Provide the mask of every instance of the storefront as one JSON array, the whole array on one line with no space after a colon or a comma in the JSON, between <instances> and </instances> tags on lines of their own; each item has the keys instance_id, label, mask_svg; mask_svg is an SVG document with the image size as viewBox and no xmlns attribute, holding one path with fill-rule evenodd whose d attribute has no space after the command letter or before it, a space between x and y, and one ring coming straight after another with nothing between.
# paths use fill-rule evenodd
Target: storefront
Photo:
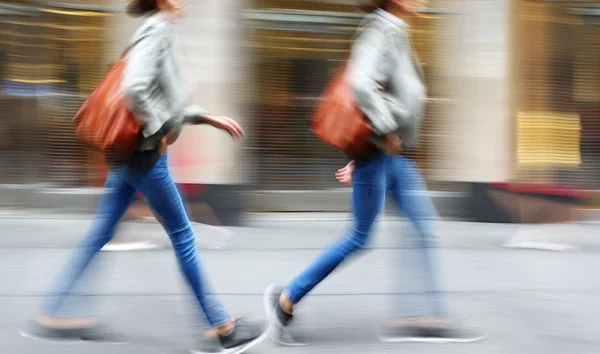
<instances>
[{"instance_id":1,"label":"storefront","mask_svg":"<svg viewBox=\"0 0 600 354\"><path fill-rule=\"evenodd\" d=\"M599 159L598 128L600 117L598 106L600 95L598 58L600 54L598 16L598 3L593 1L580 3L524 0L511 0L507 5L509 45L505 91L507 95L507 131L505 147L498 152L505 152L507 172L503 178L486 178L473 182L472 209L475 221L500 222L552 223L577 220L581 208L597 206L597 200ZM493 135L481 134L487 138Z\"/></svg>"},{"instance_id":2,"label":"storefront","mask_svg":"<svg viewBox=\"0 0 600 354\"><path fill-rule=\"evenodd\" d=\"M425 69L431 100L424 122L423 139L417 158L432 189L444 191L468 190L472 183L518 183L555 185L566 188L598 189L600 110L599 68L597 59L600 54L599 44L598 7L592 4L576 7L569 3L526 0L485 2L433 2L431 10L418 18L411 31ZM257 190L267 190L257 204L267 205L266 209L312 210L310 203L319 205L314 210L327 209L327 204L343 206L347 199L333 178L334 171L346 162L345 157L315 139L308 128L311 110L331 75L347 55L354 30L361 19L355 7L334 2L311 2L261 1L248 15L252 38L256 93L252 105L254 130L252 148L258 157L255 172ZM294 190L313 194L307 200ZM322 203L314 203L315 198L323 198Z\"/></svg>"},{"instance_id":3,"label":"storefront","mask_svg":"<svg viewBox=\"0 0 600 354\"><path fill-rule=\"evenodd\" d=\"M577 7L568 3L519 0L516 10L520 14L515 25L520 36L515 36L515 77L513 91L516 110L515 132L516 162L512 180L521 182L551 184L578 189L600 189L600 142L600 67L598 59L600 55L600 28L598 21L598 10L592 5Z\"/></svg>"},{"instance_id":4,"label":"storefront","mask_svg":"<svg viewBox=\"0 0 600 354\"><path fill-rule=\"evenodd\" d=\"M73 133L71 121L74 114L101 76L106 66L104 62L105 42L105 20L112 15L106 9L92 8L89 3L82 8L77 6L46 5L42 6L23 1L21 5L1 5L3 13L0 24L3 39L0 45L0 52L2 56L2 91L0 95L2 122L0 132L1 155L0 184L38 184L60 187L78 187L93 185L94 171L94 156L79 144Z\"/></svg>"},{"instance_id":5,"label":"storefront","mask_svg":"<svg viewBox=\"0 0 600 354\"><path fill-rule=\"evenodd\" d=\"M334 172L348 163L346 157L318 140L310 130L311 114L329 80L349 54L354 34L364 16L353 3L338 1L287 2L283 1L259 1L254 8L244 13L245 25L250 31L251 84L254 89L250 105L252 128L249 143L254 163L252 178L256 192L253 196L252 208L270 210L310 211L329 210L345 210L350 192L335 181ZM460 19L460 13L452 9L434 7L415 20L411 31L419 56L423 63L431 98L424 123L420 149L416 157L428 176L438 174L437 158L445 149L438 137L458 100L452 78L448 73L452 53L450 49L452 28ZM430 179L435 188L450 190L454 188L450 180Z\"/></svg>"},{"instance_id":6,"label":"storefront","mask_svg":"<svg viewBox=\"0 0 600 354\"><path fill-rule=\"evenodd\" d=\"M534 0L432 2L432 8L420 15L410 30L425 71L430 97L417 159L432 190L456 193L470 183L513 182L551 184L580 189L599 189L600 155L600 67L596 61L600 53L597 7ZM193 101L216 113L239 118L248 132L248 142L237 148L226 136L206 127L189 128L171 152L171 168L178 183L193 186L210 186L215 198L233 191L249 190L246 206L254 211L346 211L350 191L336 183L333 173L347 162L345 157L316 139L310 130L311 111L331 76L346 57L362 15L351 1L301 1L265 0L249 2L219 0L206 9L197 1L188 6L180 27L185 61L197 91ZM82 147L72 133L71 117L101 77L108 64L123 50L139 22L119 13L121 0L82 1L78 4L2 5L0 29L4 35L0 47L2 88L0 138L0 184L40 184L53 187L98 187L102 181L100 157ZM238 198L230 204L242 207Z\"/></svg>"}]
</instances>

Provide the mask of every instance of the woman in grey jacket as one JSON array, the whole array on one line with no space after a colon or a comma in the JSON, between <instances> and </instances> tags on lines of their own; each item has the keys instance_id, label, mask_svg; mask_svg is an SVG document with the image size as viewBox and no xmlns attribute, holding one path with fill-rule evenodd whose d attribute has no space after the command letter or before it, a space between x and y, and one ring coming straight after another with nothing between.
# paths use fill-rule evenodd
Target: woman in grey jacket
<instances>
[{"instance_id":1,"label":"woman in grey jacket","mask_svg":"<svg viewBox=\"0 0 600 354\"><path fill-rule=\"evenodd\" d=\"M230 134L235 140L240 141L245 136L242 128L231 118L210 116L199 107L187 107L191 89L184 81L182 72L174 52L175 26L180 10L179 0L135 0L128 3L129 14L146 17L144 22L134 36L132 44L126 58L127 64L123 79L123 89L130 102L131 109L143 123L143 142L129 160L113 162L92 228L83 241L75 251L49 296L45 300L42 314L25 334L50 339L115 341L114 337L98 329L92 318L68 317L65 305L74 287L100 249L113 237L117 224L133 201L137 192L143 195L169 235L181 269L201 308L211 329L205 332L228 353L239 353L259 342L267 328L258 322L233 319L212 292L198 261L194 234L179 193L168 169L167 156L167 146L176 140L183 125L187 123L198 124L207 124Z\"/></svg>"},{"instance_id":2,"label":"woman in grey jacket","mask_svg":"<svg viewBox=\"0 0 600 354\"><path fill-rule=\"evenodd\" d=\"M402 152L416 147L420 123L427 95L423 73L419 62L412 47L408 23L416 11L427 6L427 0L373 0L364 2L365 11L370 12L352 48L348 77L353 88L358 105L372 124L376 134L373 143L378 147L377 152L366 158L357 159L338 172L337 177L343 183L353 182L352 210L354 221L352 230L343 238L325 251L303 272L294 279L282 290L270 285L265 294L265 305L267 313L274 313L273 320L275 339L281 344L298 345L299 341L294 336L289 327L296 304L350 256L366 247L370 239L373 223L383 207L385 196L389 192L398 206L410 217L420 234L418 241L420 267L425 269L424 276L428 294L427 309L423 310L412 306L404 306L405 311L387 325L380 338L385 341L451 341L464 342L479 339L478 335L451 327L446 315L436 276L437 270L430 245L437 235L437 214L427 194L420 174L414 163L402 155Z\"/></svg>"}]
</instances>

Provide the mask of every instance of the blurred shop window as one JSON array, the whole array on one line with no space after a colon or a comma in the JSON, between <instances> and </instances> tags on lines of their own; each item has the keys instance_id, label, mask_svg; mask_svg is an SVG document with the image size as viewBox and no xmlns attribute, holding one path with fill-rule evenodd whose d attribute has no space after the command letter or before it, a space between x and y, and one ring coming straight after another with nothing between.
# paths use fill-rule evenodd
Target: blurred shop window
<instances>
[{"instance_id":1,"label":"blurred shop window","mask_svg":"<svg viewBox=\"0 0 600 354\"><path fill-rule=\"evenodd\" d=\"M8 133L7 126L6 122L7 118L4 114L4 110L2 108L4 105L5 100L4 96L6 88L6 58L7 56L5 51L0 49L0 169L4 167L3 164L3 156L2 151L7 151L8 147Z\"/></svg>"},{"instance_id":2,"label":"blurred shop window","mask_svg":"<svg viewBox=\"0 0 600 354\"><path fill-rule=\"evenodd\" d=\"M338 168L348 162L345 156L316 138L310 128L310 119L315 106L330 80L347 57L352 44L355 28L361 19L352 11L358 11L353 4L315 1L260 0L253 7L265 9L264 17L249 24L253 34L251 46L257 59L253 71L257 79L252 89L256 96L252 109L255 133L250 135L248 144L257 160L256 179L261 189L324 189L341 187L332 176ZM421 19L414 34L418 53L425 65L424 70L431 94L441 99L430 106L423 127L423 146L435 138L437 123L448 118L451 105L446 99L453 87L436 70L445 64L441 59L441 44L447 42L450 23L445 16L428 16ZM418 158L427 156L427 148L422 148ZM254 17L261 16L261 11L252 11ZM292 14L296 21L286 21Z\"/></svg>"},{"instance_id":3,"label":"blurred shop window","mask_svg":"<svg viewBox=\"0 0 600 354\"><path fill-rule=\"evenodd\" d=\"M7 56L5 51L0 49L0 87L2 87L3 88L5 83L6 77L5 78L6 68L6 58Z\"/></svg>"},{"instance_id":4,"label":"blurred shop window","mask_svg":"<svg viewBox=\"0 0 600 354\"><path fill-rule=\"evenodd\" d=\"M292 69L291 73L292 77L288 87L290 93L298 95L303 95L316 97L320 96L327 84L329 79L328 75L329 69L328 61L324 60L307 59L301 58L292 59Z\"/></svg>"},{"instance_id":5,"label":"blurred shop window","mask_svg":"<svg viewBox=\"0 0 600 354\"><path fill-rule=\"evenodd\" d=\"M80 66L78 62L74 58L61 53L58 59L58 62L60 66L60 74L61 88L68 93L73 94L77 93L79 91L78 86L80 75Z\"/></svg>"},{"instance_id":6,"label":"blurred shop window","mask_svg":"<svg viewBox=\"0 0 600 354\"><path fill-rule=\"evenodd\" d=\"M290 96L291 103L290 107L289 126L292 131L293 143L300 148L293 150L299 158L308 151L315 151L315 142L311 133L310 119L315 105L318 101L329 80L328 73L329 69L327 60L322 60L299 58L291 59L291 76L288 82L288 92Z\"/></svg>"}]
</instances>

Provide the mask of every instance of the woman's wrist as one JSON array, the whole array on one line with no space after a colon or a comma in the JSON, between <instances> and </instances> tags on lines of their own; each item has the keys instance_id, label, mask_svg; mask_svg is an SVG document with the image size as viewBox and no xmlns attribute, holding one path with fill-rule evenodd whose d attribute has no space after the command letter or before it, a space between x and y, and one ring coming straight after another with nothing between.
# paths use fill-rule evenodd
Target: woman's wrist
<instances>
[{"instance_id":1,"label":"woman's wrist","mask_svg":"<svg viewBox=\"0 0 600 354\"><path fill-rule=\"evenodd\" d=\"M197 125L206 124L209 122L207 118L207 116L199 115L193 114L195 115L187 115L184 119L183 124Z\"/></svg>"},{"instance_id":2,"label":"woman's wrist","mask_svg":"<svg viewBox=\"0 0 600 354\"><path fill-rule=\"evenodd\" d=\"M211 119L205 110L197 106L190 106L185 108L183 123L186 124L197 125L210 123Z\"/></svg>"},{"instance_id":3,"label":"woman's wrist","mask_svg":"<svg viewBox=\"0 0 600 354\"><path fill-rule=\"evenodd\" d=\"M207 114L200 116L200 117L202 121L201 125L202 124L209 124L209 125L213 123L215 119L214 118L213 116Z\"/></svg>"}]
</instances>

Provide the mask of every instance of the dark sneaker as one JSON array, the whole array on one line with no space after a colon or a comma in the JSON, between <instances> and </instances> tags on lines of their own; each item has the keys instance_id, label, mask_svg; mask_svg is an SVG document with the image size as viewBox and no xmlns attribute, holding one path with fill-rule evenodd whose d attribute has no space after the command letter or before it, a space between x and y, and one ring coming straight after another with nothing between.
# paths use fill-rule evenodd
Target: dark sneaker
<instances>
[{"instance_id":1,"label":"dark sneaker","mask_svg":"<svg viewBox=\"0 0 600 354\"><path fill-rule=\"evenodd\" d=\"M269 332L269 327L262 322L252 321L242 318L235 320L235 326L233 332L226 336L220 336L218 342L209 340L203 342L200 348L190 351L195 354L209 353L230 354L240 354L260 343L265 339Z\"/></svg>"},{"instance_id":2,"label":"dark sneaker","mask_svg":"<svg viewBox=\"0 0 600 354\"><path fill-rule=\"evenodd\" d=\"M384 328L383 332L379 337L380 341L388 343L414 342L431 343L466 343L475 342L483 339L484 335L473 330L461 329L454 327L436 327L414 326L389 326Z\"/></svg>"},{"instance_id":3,"label":"dark sneaker","mask_svg":"<svg viewBox=\"0 0 600 354\"><path fill-rule=\"evenodd\" d=\"M62 329L43 326L37 322L33 322L20 332L21 336L28 338L46 341L61 343L94 342L98 342L118 345L129 343L126 339L116 334L112 333L102 326L97 325L92 327L84 328L66 328Z\"/></svg>"},{"instance_id":4,"label":"dark sneaker","mask_svg":"<svg viewBox=\"0 0 600 354\"><path fill-rule=\"evenodd\" d=\"M304 346L309 345L308 341L304 339L302 335L293 326L293 315L285 312L280 306L279 301L283 289L275 286L276 285L269 285L265 291L263 301L266 314L272 326L272 339L277 343L284 346Z\"/></svg>"},{"instance_id":5,"label":"dark sneaker","mask_svg":"<svg viewBox=\"0 0 600 354\"><path fill-rule=\"evenodd\" d=\"M22 337L38 340L61 343L77 343L82 341L79 335L80 331L77 329L59 329L43 326L36 321L30 323L23 329L19 332Z\"/></svg>"},{"instance_id":6,"label":"dark sneaker","mask_svg":"<svg viewBox=\"0 0 600 354\"><path fill-rule=\"evenodd\" d=\"M129 342L126 338L119 334L111 331L108 327L101 325L94 325L96 326L81 329L79 336L82 341L87 341L103 343L111 344L116 345L123 345L129 343Z\"/></svg>"},{"instance_id":7,"label":"dark sneaker","mask_svg":"<svg viewBox=\"0 0 600 354\"><path fill-rule=\"evenodd\" d=\"M210 338L204 338L201 339L195 349L190 352L197 354L203 354L222 353L226 351L222 346L220 341L218 337Z\"/></svg>"}]
</instances>

